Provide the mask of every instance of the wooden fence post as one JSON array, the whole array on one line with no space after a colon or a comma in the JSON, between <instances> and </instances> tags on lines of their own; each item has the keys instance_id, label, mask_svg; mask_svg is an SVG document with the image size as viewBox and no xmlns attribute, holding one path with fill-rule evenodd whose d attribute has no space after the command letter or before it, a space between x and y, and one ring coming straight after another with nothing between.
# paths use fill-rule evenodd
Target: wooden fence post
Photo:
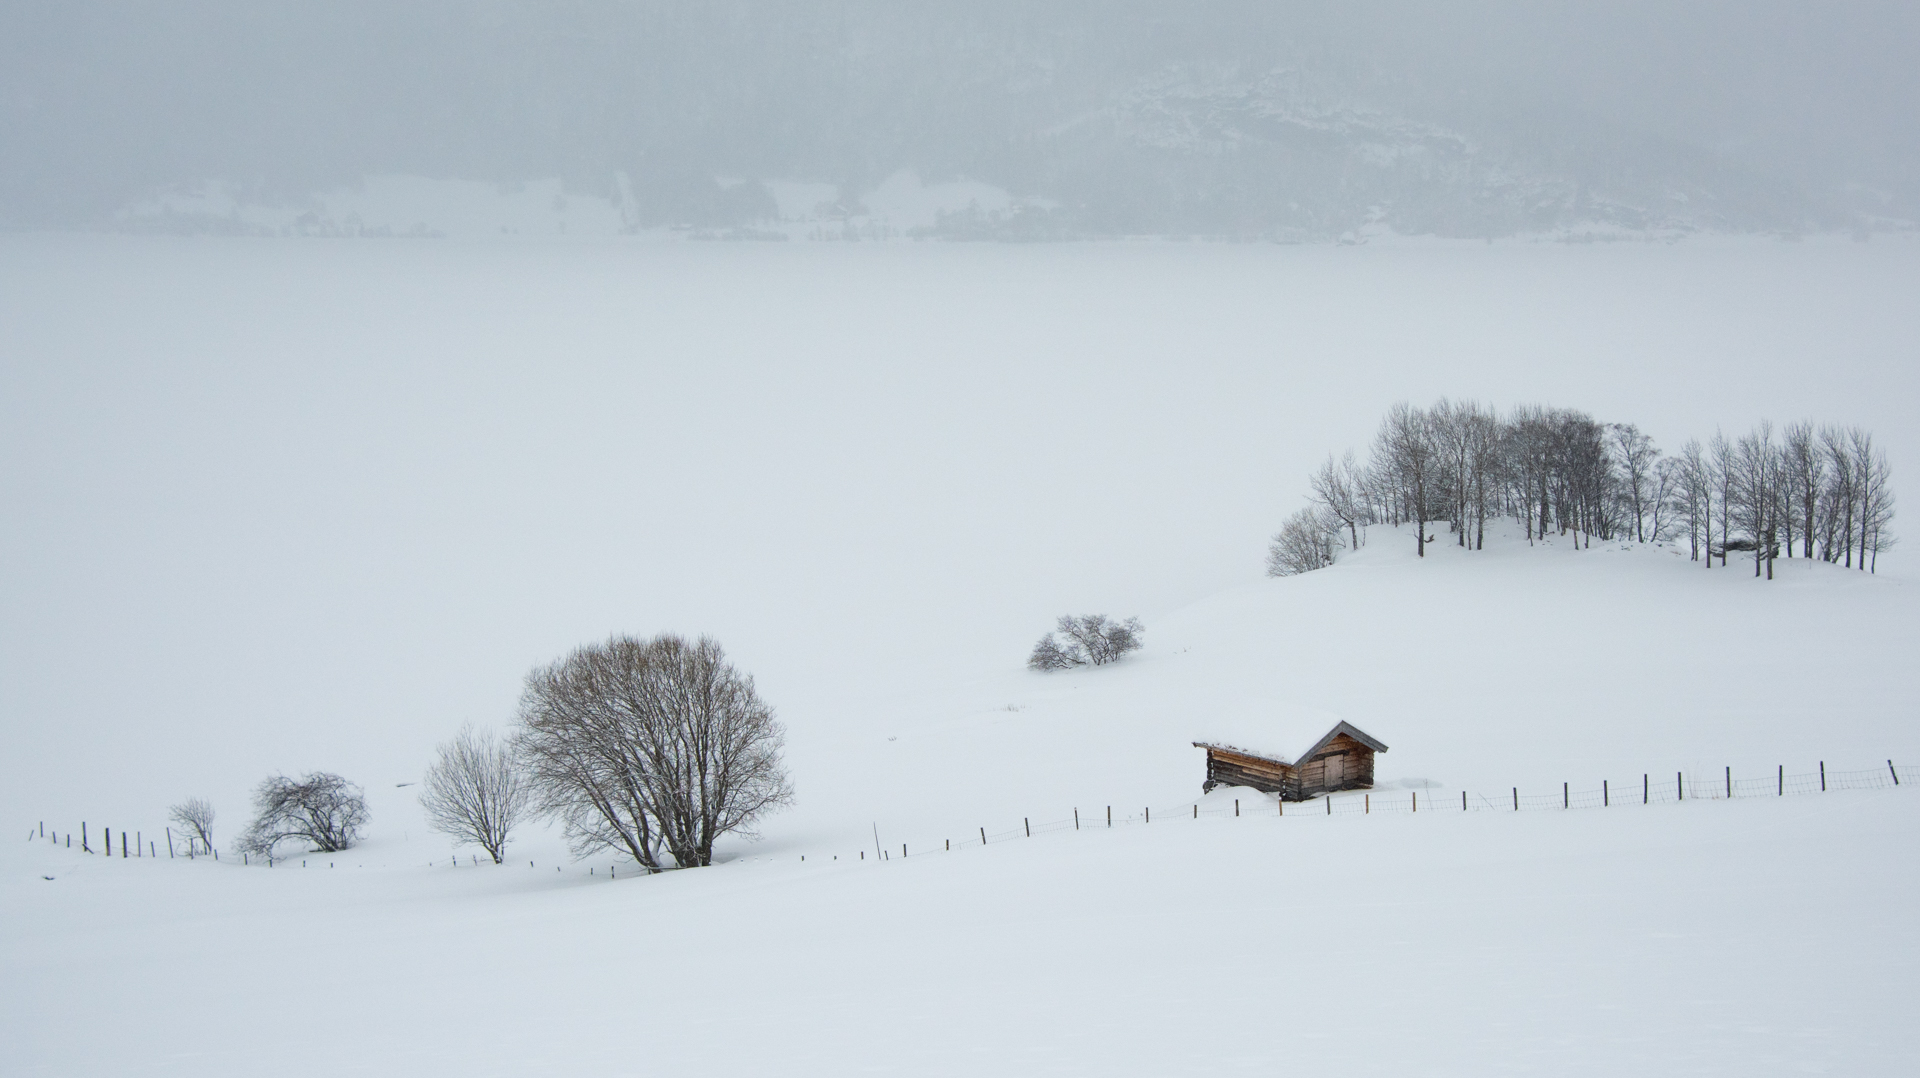
<instances>
[{"instance_id":1,"label":"wooden fence post","mask_svg":"<svg viewBox=\"0 0 1920 1078\"><path fill-rule=\"evenodd\" d=\"M1411 793L1412 801L1412 811L1417 814L1417 790Z\"/></svg>"},{"instance_id":2,"label":"wooden fence post","mask_svg":"<svg viewBox=\"0 0 1920 1078\"><path fill-rule=\"evenodd\" d=\"M1676 779L1677 800L1684 801L1684 772L1676 772Z\"/></svg>"},{"instance_id":3,"label":"wooden fence post","mask_svg":"<svg viewBox=\"0 0 1920 1078\"><path fill-rule=\"evenodd\" d=\"M1732 794L1731 789L1731 785L1730 764L1726 768L1726 776L1725 781L1727 798L1731 799Z\"/></svg>"},{"instance_id":4,"label":"wooden fence post","mask_svg":"<svg viewBox=\"0 0 1920 1078\"><path fill-rule=\"evenodd\" d=\"M83 852L91 852L88 846L88 840L87 825L84 820L82 823L82 846Z\"/></svg>"},{"instance_id":5,"label":"wooden fence post","mask_svg":"<svg viewBox=\"0 0 1920 1078\"><path fill-rule=\"evenodd\" d=\"M1825 792L1827 788L1826 778L1824 768L1824 762L1823 760L1819 762L1820 781L1822 792Z\"/></svg>"},{"instance_id":6,"label":"wooden fence post","mask_svg":"<svg viewBox=\"0 0 1920 1078\"><path fill-rule=\"evenodd\" d=\"M1784 764L1777 765L1777 796L1784 796Z\"/></svg>"},{"instance_id":7,"label":"wooden fence post","mask_svg":"<svg viewBox=\"0 0 1920 1078\"><path fill-rule=\"evenodd\" d=\"M104 837L104 855L111 858L112 852L112 828L103 829Z\"/></svg>"},{"instance_id":8,"label":"wooden fence post","mask_svg":"<svg viewBox=\"0 0 1920 1078\"><path fill-rule=\"evenodd\" d=\"M1025 829L1026 837L1031 837L1031 833L1030 822L1027 818L1023 818L1023 826Z\"/></svg>"},{"instance_id":9,"label":"wooden fence post","mask_svg":"<svg viewBox=\"0 0 1920 1078\"><path fill-rule=\"evenodd\" d=\"M1145 822L1150 824L1151 819L1150 810L1150 806L1145 808Z\"/></svg>"},{"instance_id":10,"label":"wooden fence post","mask_svg":"<svg viewBox=\"0 0 1920 1078\"><path fill-rule=\"evenodd\" d=\"M1239 799L1234 799L1234 814L1236 818L1240 816L1240 808Z\"/></svg>"},{"instance_id":11,"label":"wooden fence post","mask_svg":"<svg viewBox=\"0 0 1920 1078\"><path fill-rule=\"evenodd\" d=\"M1073 811L1074 819L1074 826L1076 831L1080 830L1080 825L1077 808L1076 806Z\"/></svg>"},{"instance_id":12,"label":"wooden fence post","mask_svg":"<svg viewBox=\"0 0 1920 1078\"><path fill-rule=\"evenodd\" d=\"M170 826L166 830L167 837L169 842L169 850L170 860L175 857L174 845L172 840Z\"/></svg>"},{"instance_id":13,"label":"wooden fence post","mask_svg":"<svg viewBox=\"0 0 1920 1078\"><path fill-rule=\"evenodd\" d=\"M1563 809L1570 808L1570 800L1569 783L1563 781Z\"/></svg>"},{"instance_id":14,"label":"wooden fence post","mask_svg":"<svg viewBox=\"0 0 1920 1078\"><path fill-rule=\"evenodd\" d=\"M1370 814L1370 793L1363 795L1363 814Z\"/></svg>"},{"instance_id":15,"label":"wooden fence post","mask_svg":"<svg viewBox=\"0 0 1920 1078\"><path fill-rule=\"evenodd\" d=\"M1198 807L1196 802L1193 806L1193 813L1192 818L1197 820L1197 813Z\"/></svg>"},{"instance_id":16,"label":"wooden fence post","mask_svg":"<svg viewBox=\"0 0 1920 1078\"><path fill-rule=\"evenodd\" d=\"M1326 815L1332 815L1331 801L1331 797L1329 793L1324 799L1326 807Z\"/></svg>"},{"instance_id":17,"label":"wooden fence post","mask_svg":"<svg viewBox=\"0 0 1920 1078\"><path fill-rule=\"evenodd\" d=\"M1887 763L1895 785L1901 785L1897 773L1891 760L1888 758Z\"/></svg>"},{"instance_id":18,"label":"wooden fence post","mask_svg":"<svg viewBox=\"0 0 1920 1078\"><path fill-rule=\"evenodd\" d=\"M1462 806L1463 812L1468 811L1468 797L1467 792L1463 790L1462 793Z\"/></svg>"},{"instance_id":19,"label":"wooden fence post","mask_svg":"<svg viewBox=\"0 0 1920 1078\"><path fill-rule=\"evenodd\" d=\"M141 832L136 831L135 842L135 849L143 851L146 845ZM136 856L143 856L143 853L136 853Z\"/></svg>"},{"instance_id":20,"label":"wooden fence post","mask_svg":"<svg viewBox=\"0 0 1920 1078\"><path fill-rule=\"evenodd\" d=\"M1518 808L1517 787L1512 789L1513 803L1513 807L1516 812Z\"/></svg>"},{"instance_id":21,"label":"wooden fence post","mask_svg":"<svg viewBox=\"0 0 1920 1078\"><path fill-rule=\"evenodd\" d=\"M1649 778L1647 774L1643 772L1643 804L1650 803L1650 791Z\"/></svg>"},{"instance_id":22,"label":"wooden fence post","mask_svg":"<svg viewBox=\"0 0 1920 1078\"><path fill-rule=\"evenodd\" d=\"M1111 828L1112 824L1112 816L1111 807L1109 804L1106 808L1106 822L1108 827Z\"/></svg>"},{"instance_id":23,"label":"wooden fence post","mask_svg":"<svg viewBox=\"0 0 1920 1078\"><path fill-rule=\"evenodd\" d=\"M1603 807L1610 807L1610 797L1609 784L1608 780L1603 780Z\"/></svg>"},{"instance_id":24,"label":"wooden fence post","mask_svg":"<svg viewBox=\"0 0 1920 1078\"><path fill-rule=\"evenodd\" d=\"M128 858L127 848L128 842L123 830L121 833L121 847L123 859Z\"/></svg>"},{"instance_id":25,"label":"wooden fence post","mask_svg":"<svg viewBox=\"0 0 1920 1078\"><path fill-rule=\"evenodd\" d=\"M980 830L981 841L983 846L986 844L986 837L984 831L984 827L981 827Z\"/></svg>"}]
</instances>

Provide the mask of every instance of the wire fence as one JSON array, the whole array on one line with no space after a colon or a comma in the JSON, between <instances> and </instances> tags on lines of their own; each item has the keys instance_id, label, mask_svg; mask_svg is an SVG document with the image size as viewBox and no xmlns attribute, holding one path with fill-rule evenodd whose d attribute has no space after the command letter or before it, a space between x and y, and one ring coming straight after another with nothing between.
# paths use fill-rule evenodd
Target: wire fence
<instances>
[{"instance_id":1,"label":"wire fence","mask_svg":"<svg viewBox=\"0 0 1920 1078\"><path fill-rule=\"evenodd\" d=\"M1879 767L1849 770L1829 769L1822 760L1815 771L1788 773L1781 764L1771 775L1735 776L1730 766L1717 774L1681 771L1575 788L1569 781L1555 790L1513 787L1498 793L1417 789L1373 789L1344 791L1301 801L1286 801L1248 789L1241 797L1190 801L1166 808L1143 806L1137 810L1107 806L1051 820L1022 819L1018 826L990 831L983 825L959 836L921 843L899 843L901 856L966 849L1065 832L1148 825L1190 819L1248 816L1301 817L1434 813L1552 811L1706 801L1756 799L1899 787L1902 781L1892 759ZM26 838L112 858L130 859L162 856L162 838L81 824L78 833L49 830L42 821ZM163 829L165 857L221 862L219 851L167 829ZM238 866L274 867L279 862L335 866L337 854L312 853L279 858L239 857ZM895 846L882 843L876 825L873 851L876 860L890 861ZM446 862L428 862L428 866L459 867L459 858L451 855ZM846 856L849 861L866 861L864 848ZM608 879L618 878L618 865L609 865ZM473 856L474 866L491 863ZM633 874L646 874L646 870L633 865Z\"/></svg>"},{"instance_id":2,"label":"wire fence","mask_svg":"<svg viewBox=\"0 0 1920 1078\"><path fill-rule=\"evenodd\" d=\"M1051 820L1023 819L1019 826L991 831L982 826L965 835L922 844L881 845L876 829L874 852L876 859L890 860L896 849L904 858L919 853L950 851L1063 832L1237 816L1304 817L1429 813L1563 811L1621 806L1782 797L1854 790L1891 789L1902 783L1892 759L1881 767L1841 771L1828 768L1822 760L1812 772L1788 773L1782 764L1766 776L1735 776L1730 766L1717 773L1679 771L1661 775L1649 773L1625 781L1607 780L1577 788L1568 782L1549 790L1515 787L1496 793L1426 789L1375 789L1344 791L1301 801L1285 801L1251 790L1235 799L1194 800L1165 808L1116 809L1112 805Z\"/></svg>"}]
</instances>

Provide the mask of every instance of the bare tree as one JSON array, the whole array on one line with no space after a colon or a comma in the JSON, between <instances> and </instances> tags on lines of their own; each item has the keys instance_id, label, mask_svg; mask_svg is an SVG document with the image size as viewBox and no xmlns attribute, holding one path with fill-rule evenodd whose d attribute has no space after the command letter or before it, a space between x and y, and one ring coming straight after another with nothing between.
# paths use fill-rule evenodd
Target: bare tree
<instances>
[{"instance_id":1,"label":"bare tree","mask_svg":"<svg viewBox=\"0 0 1920 1078\"><path fill-rule=\"evenodd\" d=\"M524 817L529 806L530 787L509 746L487 732L479 732L469 726L438 747L436 763L426 771L420 800L432 826L460 841L482 846L497 865L501 861L512 830Z\"/></svg>"},{"instance_id":2,"label":"bare tree","mask_svg":"<svg viewBox=\"0 0 1920 1078\"><path fill-rule=\"evenodd\" d=\"M1544 539L1547 533L1550 483L1549 474L1551 432L1550 410L1537 404L1517 407L1502 436L1502 451L1507 463L1506 474L1512 489L1512 500L1525 527L1530 545L1536 537L1536 512L1537 508L1537 538Z\"/></svg>"},{"instance_id":3,"label":"bare tree","mask_svg":"<svg viewBox=\"0 0 1920 1078\"><path fill-rule=\"evenodd\" d=\"M356 841L369 816L360 787L335 774L313 771L297 781L282 775L270 776L256 788L254 796L255 819L236 844L242 851L270 856L280 842L294 840L310 842L318 852L334 852L347 849Z\"/></svg>"},{"instance_id":4,"label":"bare tree","mask_svg":"<svg viewBox=\"0 0 1920 1078\"><path fill-rule=\"evenodd\" d=\"M1271 541L1267 561L1267 576L1297 575L1333 565L1338 553L1338 519L1328 515L1324 509L1304 508L1293 514Z\"/></svg>"},{"instance_id":5,"label":"bare tree","mask_svg":"<svg viewBox=\"0 0 1920 1078\"><path fill-rule=\"evenodd\" d=\"M1686 468L1681 460L1669 457L1656 462L1647 504L1652 516L1651 523L1646 532L1647 537L1658 544L1677 532L1671 517L1685 480Z\"/></svg>"},{"instance_id":6,"label":"bare tree","mask_svg":"<svg viewBox=\"0 0 1920 1078\"><path fill-rule=\"evenodd\" d=\"M1426 525L1430 518L1430 501L1441 479L1441 454L1432 436L1432 426L1428 414L1403 402L1391 408L1376 437L1377 452L1398 498L1406 507L1400 515L1417 523L1416 549L1418 556L1425 557Z\"/></svg>"},{"instance_id":7,"label":"bare tree","mask_svg":"<svg viewBox=\"0 0 1920 1078\"><path fill-rule=\"evenodd\" d=\"M1721 566L1726 567L1727 544L1730 539L1732 514L1735 502L1734 486L1737 474L1737 460L1734 444L1727 439L1721 431L1717 430L1709 443L1712 484L1710 488L1714 506L1718 509L1721 537L1720 550ZM1713 550L1709 539L1709 566Z\"/></svg>"},{"instance_id":8,"label":"bare tree","mask_svg":"<svg viewBox=\"0 0 1920 1078\"><path fill-rule=\"evenodd\" d=\"M1825 459L1819 450L1816 430L1812 423L1803 421L1788 425L1783 431L1783 461L1793 513L1797 517L1805 558L1813 559L1819 502L1826 475ZM1786 553L1792 558L1791 542Z\"/></svg>"},{"instance_id":9,"label":"bare tree","mask_svg":"<svg viewBox=\"0 0 1920 1078\"><path fill-rule=\"evenodd\" d=\"M1337 465L1331 454L1319 470L1310 477L1311 496L1338 524L1348 530L1351 549L1358 551L1358 527L1367 522L1368 516L1364 489L1365 481L1363 472L1356 462L1355 455L1350 449Z\"/></svg>"},{"instance_id":10,"label":"bare tree","mask_svg":"<svg viewBox=\"0 0 1920 1078\"><path fill-rule=\"evenodd\" d=\"M1820 432L1821 450L1827 464L1828 481L1823 496L1822 546L1825 561L1832 562L1844 560L1846 567L1852 567L1853 531L1859 492L1859 485L1850 432L1842 428L1824 427Z\"/></svg>"},{"instance_id":11,"label":"bare tree","mask_svg":"<svg viewBox=\"0 0 1920 1078\"><path fill-rule=\"evenodd\" d=\"M785 732L747 677L727 662L719 643L704 637L693 643L669 633L646 641L616 635L604 644L579 648L564 659L529 673L521 701L515 745L527 768L535 807L561 820L576 854L622 848L647 869L661 869L664 851L682 868L711 865L713 842L726 833L753 835L752 825L766 813L791 802L792 791L779 755Z\"/></svg>"},{"instance_id":12,"label":"bare tree","mask_svg":"<svg viewBox=\"0 0 1920 1078\"><path fill-rule=\"evenodd\" d=\"M201 851L210 853L213 848L212 836L216 813L210 802L201 798L192 798L169 807L168 820L180 826L190 844L190 850L196 846Z\"/></svg>"},{"instance_id":13,"label":"bare tree","mask_svg":"<svg viewBox=\"0 0 1920 1078\"><path fill-rule=\"evenodd\" d=\"M1707 548L1707 565L1711 568L1711 499L1712 489L1711 466L1703 447L1696 437L1687 441L1676 459L1679 463L1679 483L1674 495L1675 505L1687 522L1691 560L1700 561L1703 541Z\"/></svg>"},{"instance_id":14,"label":"bare tree","mask_svg":"<svg viewBox=\"0 0 1920 1078\"><path fill-rule=\"evenodd\" d=\"M1767 576L1771 579L1775 526L1775 512L1779 503L1776 494L1777 456L1771 423L1763 421L1750 434L1739 439L1730 460L1729 500L1731 517L1746 532L1752 543L1755 576L1760 577L1764 565Z\"/></svg>"},{"instance_id":15,"label":"bare tree","mask_svg":"<svg viewBox=\"0 0 1920 1078\"><path fill-rule=\"evenodd\" d=\"M1646 542L1645 520L1649 511L1657 503L1651 488L1657 480L1654 470L1660 452L1651 439L1632 424L1611 424L1608 429L1611 450L1619 466L1624 494L1634 518L1634 539L1639 542Z\"/></svg>"},{"instance_id":16,"label":"bare tree","mask_svg":"<svg viewBox=\"0 0 1920 1078\"><path fill-rule=\"evenodd\" d=\"M1437 486L1444 490L1450 530L1457 534L1456 545L1467 546L1469 529L1466 525L1471 494L1472 474L1472 417L1477 406L1472 404L1457 405L1443 397L1427 411L1429 436L1433 444L1440 474Z\"/></svg>"},{"instance_id":17,"label":"bare tree","mask_svg":"<svg viewBox=\"0 0 1920 1078\"><path fill-rule=\"evenodd\" d=\"M1469 449L1467 461L1472 473L1470 492L1474 511L1475 529L1472 546L1475 550L1484 549L1485 522L1491 510L1490 499L1505 477L1506 467L1502 456L1503 428L1496 411L1476 405L1467 417Z\"/></svg>"},{"instance_id":18,"label":"bare tree","mask_svg":"<svg viewBox=\"0 0 1920 1078\"><path fill-rule=\"evenodd\" d=\"M1850 437L1853 452L1860 507L1859 534L1860 568L1877 572L1877 554L1879 550L1892 545L1892 535L1885 530L1894 515L1894 501L1890 483L1890 464L1884 451L1874 446L1871 433L1856 427Z\"/></svg>"}]
</instances>

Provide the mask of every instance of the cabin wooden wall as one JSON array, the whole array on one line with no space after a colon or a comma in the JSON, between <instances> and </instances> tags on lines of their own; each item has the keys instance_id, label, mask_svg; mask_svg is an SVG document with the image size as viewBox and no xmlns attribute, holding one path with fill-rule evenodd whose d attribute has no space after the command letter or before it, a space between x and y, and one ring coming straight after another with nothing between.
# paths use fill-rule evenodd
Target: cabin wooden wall
<instances>
[{"instance_id":1,"label":"cabin wooden wall","mask_svg":"<svg viewBox=\"0 0 1920 1078\"><path fill-rule=\"evenodd\" d=\"M1280 794L1283 799L1300 800L1300 786L1298 773L1295 768L1266 759L1209 748L1207 758L1208 782L1212 784L1241 786L1267 792Z\"/></svg>"},{"instance_id":2,"label":"cabin wooden wall","mask_svg":"<svg viewBox=\"0 0 1920 1078\"><path fill-rule=\"evenodd\" d=\"M1326 760L1337 755L1345 761L1345 775L1342 781L1333 786L1331 790L1370 789L1374 781L1374 750L1342 733L1310 759L1301 763L1298 768L1302 798L1331 792L1327 783Z\"/></svg>"}]
</instances>

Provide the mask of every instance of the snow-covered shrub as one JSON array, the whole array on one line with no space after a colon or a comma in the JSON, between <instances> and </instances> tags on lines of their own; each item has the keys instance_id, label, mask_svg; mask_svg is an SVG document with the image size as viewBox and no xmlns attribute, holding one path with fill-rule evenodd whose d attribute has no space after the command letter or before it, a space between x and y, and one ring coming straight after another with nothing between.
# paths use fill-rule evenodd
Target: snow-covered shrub
<instances>
[{"instance_id":1,"label":"snow-covered shrub","mask_svg":"<svg viewBox=\"0 0 1920 1078\"><path fill-rule=\"evenodd\" d=\"M1104 615L1089 615L1079 617L1061 616L1054 632L1050 632L1035 645L1028 661L1029 668L1044 671L1066 669L1086 665L1103 665L1117 661L1126 654L1141 647L1144 628L1138 618L1130 618L1123 622L1110 620ZM1065 637L1064 642L1055 639L1055 631Z\"/></svg>"},{"instance_id":2,"label":"snow-covered shrub","mask_svg":"<svg viewBox=\"0 0 1920 1078\"><path fill-rule=\"evenodd\" d=\"M270 856L279 843L292 840L311 842L317 852L334 852L347 849L357 841L369 815L361 788L338 775L315 771L296 781L282 775L270 776L257 787L254 795L255 819L236 844L244 852Z\"/></svg>"}]
</instances>

